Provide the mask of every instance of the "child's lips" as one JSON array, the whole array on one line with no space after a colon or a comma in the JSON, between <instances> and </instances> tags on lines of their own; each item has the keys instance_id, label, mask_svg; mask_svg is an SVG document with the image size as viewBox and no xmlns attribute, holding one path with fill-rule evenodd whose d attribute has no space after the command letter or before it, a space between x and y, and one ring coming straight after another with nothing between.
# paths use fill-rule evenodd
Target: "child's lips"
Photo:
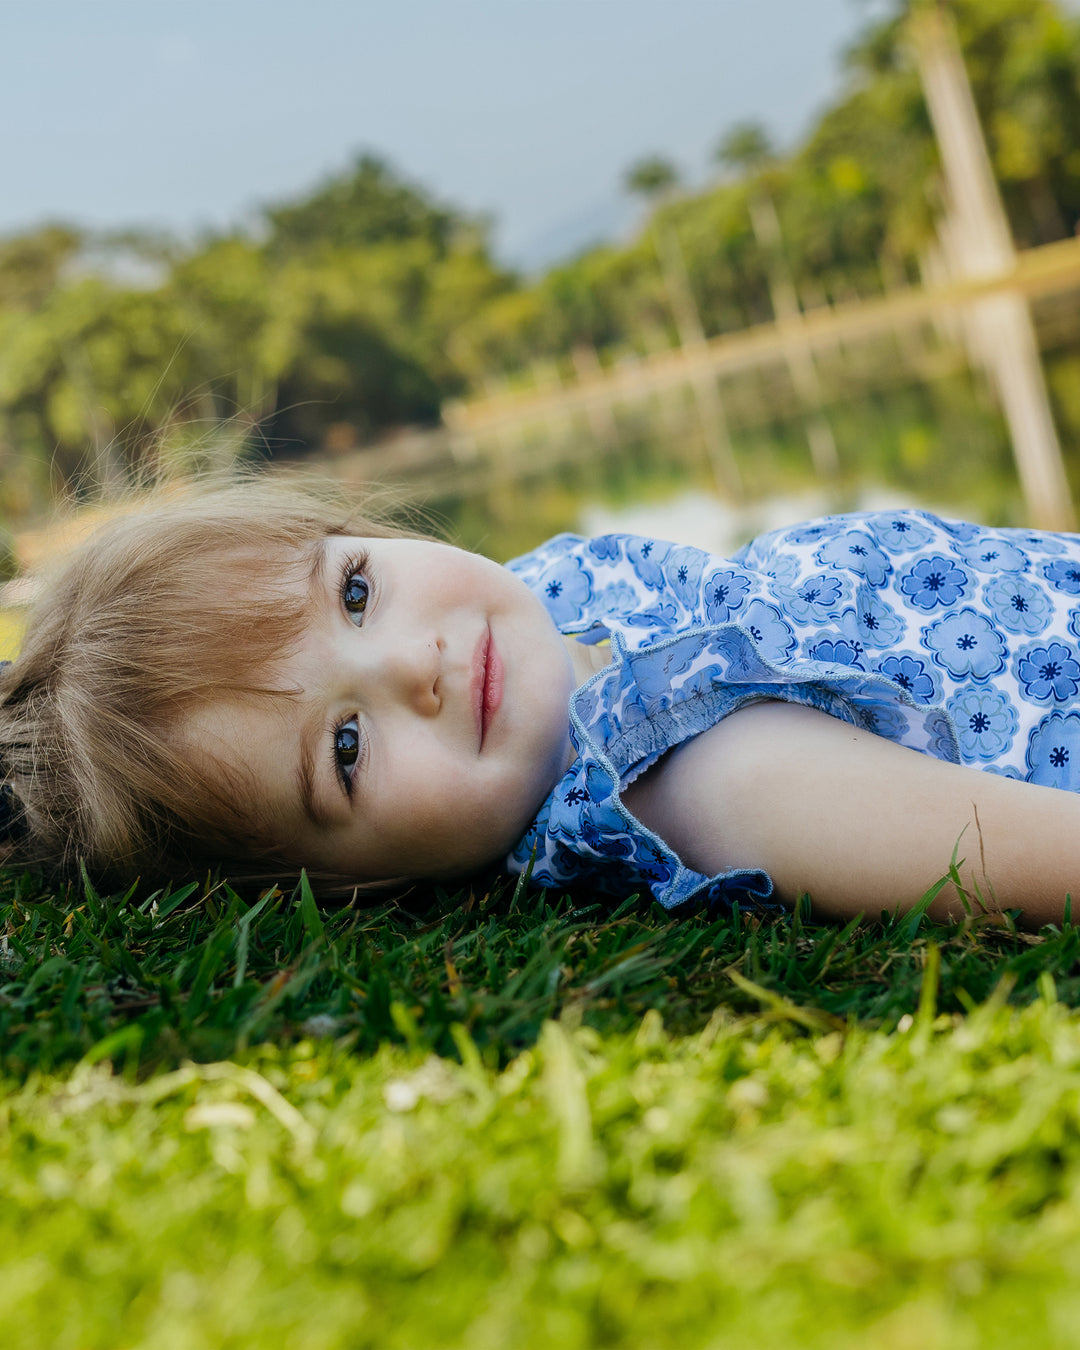
<instances>
[{"instance_id":1,"label":"child's lips","mask_svg":"<svg viewBox=\"0 0 1080 1350\"><path fill-rule=\"evenodd\" d=\"M503 665L496 648L490 627L486 627L474 654L471 690L476 716L480 750L482 750L490 725L501 704L503 689Z\"/></svg>"}]
</instances>

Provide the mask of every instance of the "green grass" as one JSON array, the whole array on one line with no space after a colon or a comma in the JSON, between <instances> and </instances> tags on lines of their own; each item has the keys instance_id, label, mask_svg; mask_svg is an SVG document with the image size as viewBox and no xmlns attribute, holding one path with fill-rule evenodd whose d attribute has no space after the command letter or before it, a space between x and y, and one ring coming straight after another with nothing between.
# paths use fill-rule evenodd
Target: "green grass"
<instances>
[{"instance_id":1,"label":"green grass","mask_svg":"<svg viewBox=\"0 0 1080 1350\"><path fill-rule=\"evenodd\" d=\"M319 911L305 890L246 905L226 887L102 899L87 887L57 896L25 876L0 881L0 1217L4 1350L112 1348L530 1346L1080 1346L1080 1014L1080 931L1067 924L1035 936L976 923L938 928L918 916L838 928L736 915L675 919L648 905L540 895L500 881L462 893L409 897L414 909Z\"/></svg>"},{"instance_id":2,"label":"green grass","mask_svg":"<svg viewBox=\"0 0 1080 1350\"><path fill-rule=\"evenodd\" d=\"M272 891L250 907L225 885L102 898L89 887L58 895L36 889L28 875L7 879L0 906L0 1071L19 1077L72 1064L85 1056L117 1058L143 1072L235 1056L265 1040L282 1046L315 1033L343 1040L361 1057L388 1041L453 1057L455 1025L465 1026L487 1063L496 1068L534 1042L544 1021L567 1014L602 1033L628 1032L652 1009L678 1034L699 1031L719 1005L738 1013L799 1007L809 1028L841 1025L849 1019L888 1029L916 1005L929 941L940 951L939 1007L962 1012L983 1001L1004 978L1017 1004L1035 997L1039 973L1053 975L1063 1001L1080 1004L1080 928L1046 929L1039 937L976 923L932 928L916 913L886 922L836 927L731 914L676 919L634 897L617 906L533 892L502 879L465 893L406 896L421 912L386 903L373 909L319 910L306 888L289 895Z\"/></svg>"}]
</instances>

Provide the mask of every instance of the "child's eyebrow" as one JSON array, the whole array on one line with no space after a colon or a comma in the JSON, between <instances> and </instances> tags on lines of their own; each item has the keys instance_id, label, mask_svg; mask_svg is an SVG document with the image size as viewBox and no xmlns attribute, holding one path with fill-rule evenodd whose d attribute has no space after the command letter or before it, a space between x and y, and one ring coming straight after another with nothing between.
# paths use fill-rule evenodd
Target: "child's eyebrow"
<instances>
[{"instance_id":1,"label":"child's eyebrow","mask_svg":"<svg viewBox=\"0 0 1080 1350\"><path fill-rule=\"evenodd\" d=\"M329 542L328 537L324 536L316 540L311 546L311 558L308 579L309 586L313 589L321 582L326 565Z\"/></svg>"},{"instance_id":2,"label":"child's eyebrow","mask_svg":"<svg viewBox=\"0 0 1080 1350\"><path fill-rule=\"evenodd\" d=\"M319 803L316 792L316 757L314 745L318 732L309 726L301 732L295 780L298 797L305 816L317 828L325 830L332 824L331 814ZM329 536L321 536L310 545L310 565L308 575L309 587L313 593L321 589L327 563L330 541Z\"/></svg>"},{"instance_id":3,"label":"child's eyebrow","mask_svg":"<svg viewBox=\"0 0 1080 1350\"><path fill-rule=\"evenodd\" d=\"M312 824L321 829L327 829L331 822L330 816L320 805L316 796L316 759L313 751L311 734L305 732L300 739L296 775L297 793L305 815Z\"/></svg>"}]
</instances>

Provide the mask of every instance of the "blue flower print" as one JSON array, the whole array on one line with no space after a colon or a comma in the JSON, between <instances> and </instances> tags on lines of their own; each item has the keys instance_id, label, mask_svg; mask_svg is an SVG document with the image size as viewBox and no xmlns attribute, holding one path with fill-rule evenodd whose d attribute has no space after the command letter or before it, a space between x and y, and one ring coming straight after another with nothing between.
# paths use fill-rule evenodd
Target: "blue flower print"
<instances>
[{"instance_id":1,"label":"blue flower print","mask_svg":"<svg viewBox=\"0 0 1080 1350\"><path fill-rule=\"evenodd\" d=\"M876 531L879 542L892 553L909 552L926 546L933 539L933 533L925 524L918 520L911 514L898 514L893 517L886 517L878 525Z\"/></svg>"},{"instance_id":2,"label":"blue flower print","mask_svg":"<svg viewBox=\"0 0 1080 1350\"><path fill-rule=\"evenodd\" d=\"M731 628L721 628L707 635L703 649L720 660L725 679L740 682L752 682L768 679L772 673L757 652L754 646L741 629Z\"/></svg>"},{"instance_id":3,"label":"blue flower print","mask_svg":"<svg viewBox=\"0 0 1080 1350\"><path fill-rule=\"evenodd\" d=\"M637 689L636 699L627 702L624 708L624 722L639 720L636 713L629 711L637 702L645 718L671 706L673 694L671 681L673 672L668 669L665 661L639 661L634 667Z\"/></svg>"},{"instance_id":4,"label":"blue flower print","mask_svg":"<svg viewBox=\"0 0 1080 1350\"><path fill-rule=\"evenodd\" d=\"M744 574L724 569L715 570L707 577L703 591L707 618L710 623L718 624L728 622L733 614L743 606L750 588L749 579Z\"/></svg>"},{"instance_id":5,"label":"blue flower print","mask_svg":"<svg viewBox=\"0 0 1080 1350\"><path fill-rule=\"evenodd\" d=\"M922 642L932 653L935 661L957 679L984 680L1004 669L1006 646L1004 638L985 617L970 607L965 607L929 626L922 636Z\"/></svg>"},{"instance_id":6,"label":"blue flower print","mask_svg":"<svg viewBox=\"0 0 1080 1350\"><path fill-rule=\"evenodd\" d=\"M867 586L860 586L857 594L855 607L845 611L841 618L841 626L846 636L858 638L866 647L886 647L894 645L903 635L906 625L890 605Z\"/></svg>"},{"instance_id":7,"label":"blue flower print","mask_svg":"<svg viewBox=\"0 0 1080 1350\"><path fill-rule=\"evenodd\" d=\"M598 592L597 599L604 612L613 616L627 613L636 605L638 597L630 582L623 578L611 582Z\"/></svg>"},{"instance_id":8,"label":"blue flower print","mask_svg":"<svg viewBox=\"0 0 1080 1350\"><path fill-rule=\"evenodd\" d=\"M575 621L580 621L585 607L592 595L592 583L589 575L584 569L579 558L571 557L558 558L544 569L533 588L538 593L551 616L557 626L572 626Z\"/></svg>"},{"instance_id":9,"label":"blue flower print","mask_svg":"<svg viewBox=\"0 0 1080 1350\"><path fill-rule=\"evenodd\" d=\"M646 705L644 697L638 693L633 696L624 699L620 708L620 716L621 728L623 732L648 721L650 710Z\"/></svg>"},{"instance_id":10,"label":"blue flower print","mask_svg":"<svg viewBox=\"0 0 1080 1350\"><path fill-rule=\"evenodd\" d=\"M1046 627L1053 610L1052 603L1041 588L1032 580L1015 574L1006 573L988 580L983 593L987 606L993 616L1007 631L1034 636Z\"/></svg>"},{"instance_id":11,"label":"blue flower print","mask_svg":"<svg viewBox=\"0 0 1080 1350\"><path fill-rule=\"evenodd\" d=\"M976 571L993 574L1026 572L1029 565L1025 555L1015 546L1002 538L990 536L982 539L959 545L959 552L967 563Z\"/></svg>"},{"instance_id":12,"label":"blue flower print","mask_svg":"<svg viewBox=\"0 0 1080 1350\"><path fill-rule=\"evenodd\" d=\"M965 543L975 539L985 528L972 522L945 520L936 517L932 517L939 527L946 531L960 543Z\"/></svg>"},{"instance_id":13,"label":"blue flower print","mask_svg":"<svg viewBox=\"0 0 1080 1350\"><path fill-rule=\"evenodd\" d=\"M849 571L861 576L872 586L882 586L892 570L891 563L869 534L863 531L847 530L843 534L831 539L815 552L814 556L817 562L835 569Z\"/></svg>"},{"instance_id":14,"label":"blue flower print","mask_svg":"<svg viewBox=\"0 0 1080 1350\"><path fill-rule=\"evenodd\" d=\"M901 741L908 729L908 721L901 709L894 704L881 702L859 703L858 708L859 721L864 728L888 740Z\"/></svg>"},{"instance_id":15,"label":"blue flower print","mask_svg":"<svg viewBox=\"0 0 1080 1350\"><path fill-rule=\"evenodd\" d=\"M564 631L610 636L612 664L571 697L571 737L577 756L513 854L512 866L526 866L535 845L538 878L557 886L579 880L594 889L653 892L666 907L701 898L711 881L680 865L666 846L628 816L618 802L619 783L749 697L786 697L930 755L1080 791L1080 538L945 524L923 511L855 514L762 535L741 553L748 565L669 543L617 535L595 540L563 535L510 566L550 609ZM926 583L935 566L943 568L939 582ZM721 882L724 896L735 894L735 886Z\"/></svg>"},{"instance_id":16,"label":"blue flower print","mask_svg":"<svg viewBox=\"0 0 1080 1350\"><path fill-rule=\"evenodd\" d=\"M579 825L580 837L587 849L597 856L608 859L615 858L629 859L634 856L637 840L627 831L617 831L610 826L603 827L597 822L584 817Z\"/></svg>"},{"instance_id":17,"label":"blue flower print","mask_svg":"<svg viewBox=\"0 0 1080 1350\"><path fill-rule=\"evenodd\" d=\"M577 879L583 873L583 858L577 847L577 839L567 842L549 837L541 841L541 851L546 843L547 859L544 863L538 859L532 871L533 883L542 887L558 885L569 878ZM527 838L515 850L513 855L523 867L528 864L531 848L527 848ZM586 871L587 876L592 870L590 866Z\"/></svg>"},{"instance_id":18,"label":"blue flower print","mask_svg":"<svg viewBox=\"0 0 1080 1350\"><path fill-rule=\"evenodd\" d=\"M948 713L944 711L937 711L929 714L926 725L927 741L927 752L934 757L950 762L956 763L960 762L957 738L952 721Z\"/></svg>"},{"instance_id":19,"label":"blue flower print","mask_svg":"<svg viewBox=\"0 0 1080 1350\"><path fill-rule=\"evenodd\" d=\"M681 546L673 549L664 563L664 570L669 586L681 604L688 609L694 607L699 599L701 577L708 556L698 549L686 546Z\"/></svg>"},{"instance_id":20,"label":"blue flower print","mask_svg":"<svg viewBox=\"0 0 1080 1350\"><path fill-rule=\"evenodd\" d=\"M1006 695L1001 691L988 687L966 686L947 700L947 706L953 717L960 743L961 753L965 761L993 761L1008 749L1014 739L1018 725L1017 713Z\"/></svg>"},{"instance_id":21,"label":"blue flower print","mask_svg":"<svg viewBox=\"0 0 1080 1350\"><path fill-rule=\"evenodd\" d=\"M847 524L841 517L831 517L822 519L790 530L777 532L782 539L794 545L803 545L814 544L837 535L845 529Z\"/></svg>"},{"instance_id":22,"label":"blue flower print","mask_svg":"<svg viewBox=\"0 0 1080 1350\"><path fill-rule=\"evenodd\" d=\"M861 670L865 669L860 659L863 653L861 644L843 639L835 639L824 635L808 647L808 655L815 661L838 664Z\"/></svg>"},{"instance_id":23,"label":"blue flower print","mask_svg":"<svg viewBox=\"0 0 1080 1350\"><path fill-rule=\"evenodd\" d=\"M1043 574L1055 589L1074 595L1080 594L1080 562L1062 560L1044 565Z\"/></svg>"},{"instance_id":24,"label":"blue flower print","mask_svg":"<svg viewBox=\"0 0 1080 1350\"><path fill-rule=\"evenodd\" d=\"M900 579L900 590L919 610L930 611L937 607L948 607L962 599L969 582L969 575L951 559L935 554L918 560Z\"/></svg>"},{"instance_id":25,"label":"blue flower print","mask_svg":"<svg viewBox=\"0 0 1080 1350\"><path fill-rule=\"evenodd\" d=\"M587 547L588 552L599 561L615 561L620 557L621 549L626 540L623 536L612 534L592 537L588 542Z\"/></svg>"},{"instance_id":26,"label":"blue flower print","mask_svg":"<svg viewBox=\"0 0 1080 1350\"><path fill-rule=\"evenodd\" d=\"M739 623L752 637L764 657L773 661L783 661L796 647L796 637L791 627L784 621L778 608L759 599L753 599L739 618Z\"/></svg>"},{"instance_id":27,"label":"blue flower print","mask_svg":"<svg viewBox=\"0 0 1080 1350\"><path fill-rule=\"evenodd\" d=\"M936 702L941 698L939 678L936 673L924 660L912 653L896 652L890 654L876 664L876 668L880 673L893 680L904 689L916 703L927 704Z\"/></svg>"},{"instance_id":28,"label":"blue flower print","mask_svg":"<svg viewBox=\"0 0 1080 1350\"><path fill-rule=\"evenodd\" d=\"M769 565L765 570L765 575L772 579L779 588L786 589L791 587L797 579L801 570L798 560L789 554L781 554L770 560Z\"/></svg>"},{"instance_id":29,"label":"blue flower print","mask_svg":"<svg viewBox=\"0 0 1080 1350\"><path fill-rule=\"evenodd\" d=\"M846 597L846 579L828 574L809 576L793 593L784 596L790 616L802 623L824 623L837 615Z\"/></svg>"},{"instance_id":30,"label":"blue flower print","mask_svg":"<svg viewBox=\"0 0 1080 1350\"><path fill-rule=\"evenodd\" d=\"M664 542L646 538L631 537L627 545L626 554L636 574L649 590L660 590L665 585L665 577L662 565L670 552L671 546Z\"/></svg>"},{"instance_id":31,"label":"blue flower print","mask_svg":"<svg viewBox=\"0 0 1080 1350\"><path fill-rule=\"evenodd\" d=\"M580 686L574 693L572 706L582 721L588 724L596 718L604 715L601 703L601 693L595 686L589 689ZM571 740L575 740L577 734L572 722L570 729Z\"/></svg>"},{"instance_id":32,"label":"blue flower print","mask_svg":"<svg viewBox=\"0 0 1080 1350\"><path fill-rule=\"evenodd\" d=\"M633 859L641 875L649 881L655 883L669 880L674 871L674 863L672 858L663 848L647 837L635 835Z\"/></svg>"},{"instance_id":33,"label":"blue flower print","mask_svg":"<svg viewBox=\"0 0 1080 1350\"><path fill-rule=\"evenodd\" d=\"M1017 654L1015 670L1018 680L1023 686L1024 696L1035 703L1064 702L1072 699L1080 688L1080 662L1076 658L1076 649L1056 640L1047 644L1026 646Z\"/></svg>"},{"instance_id":34,"label":"blue flower print","mask_svg":"<svg viewBox=\"0 0 1080 1350\"><path fill-rule=\"evenodd\" d=\"M840 695L818 684L810 683L797 686L790 686L786 692L789 700L825 712L839 720L854 724L857 720L846 700L842 700Z\"/></svg>"},{"instance_id":35,"label":"blue flower print","mask_svg":"<svg viewBox=\"0 0 1080 1350\"><path fill-rule=\"evenodd\" d=\"M640 613L627 615L624 620L626 626L633 629L650 630L658 633L673 631L678 618L678 606L674 600L663 600L658 602L649 609ZM635 645L642 645L649 640L647 631L644 636L635 640Z\"/></svg>"},{"instance_id":36,"label":"blue flower print","mask_svg":"<svg viewBox=\"0 0 1080 1350\"><path fill-rule=\"evenodd\" d=\"M705 667L688 676L680 686L680 693L683 701L688 703L694 699L703 697L715 690L723 684L723 679L716 670Z\"/></svg>"},{"instance_id":37,"label":"blue flower print","mask_svg":"<svg viewBox=\"0 0 1080 1350\"><path fill-rule=\"evenodd\" d=\"M1080 713L1055 711L1046 715L1030 733L1026 755L1027 781L1074 792L1080 790Z\"/></svg>"},{"instance_id":38,"label":"blue flower print","mask_svg":"<svg viewBox=\"0 0 1080 1350\"><path fill-rule=\"evenodd\" d=\"M700 641L695 633L689 633L667 643L642 657L636 654L629 658L639 685L653 677L644 675L645 668L661 669L669 682L689 670L700 656Z\"/></svg>"},{"instance_id":39,"label":"blue flower print","mask_svg":"<svg viewBox=\"0 0 1080 1350\"><path fill-rule=\"evenodd\" d=\"M549 799L550 805L547 827L551 835L572 838L580 832L581 822L589 803L603 803L612 797L612 786L609 778L604 774L599 765L586 759L576 761L573 771L562 779Z\"/></svg>"},{"instance_id":40,"label":"blue flower print","mask_svg":"<svg viewBox=\"0 0 1080 1350\"><path fill-rule=\"evenodd\" d=\"M1030 532L1012 531L1012 536L1019 545L1031 552L1058 555L1066 551L1065 545L1060 538L1054 535L1037 531Z\"/></svg>"}]
</instances>

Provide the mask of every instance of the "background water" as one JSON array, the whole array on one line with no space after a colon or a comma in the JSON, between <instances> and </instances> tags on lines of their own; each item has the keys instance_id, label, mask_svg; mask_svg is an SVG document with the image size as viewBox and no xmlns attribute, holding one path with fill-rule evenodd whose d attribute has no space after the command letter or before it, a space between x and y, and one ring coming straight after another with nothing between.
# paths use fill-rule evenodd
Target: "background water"
<instances>
[{"instance_id":1,"label":"background water","mask_svg":"<svg viewBox=\"0 0 1080 1350\"><path fill-rule=\"evenodd\" d=\"M940 354L944 373L932 380L895 359L888 388L874 387L856 370L845 377L843 353L833 362L832 396L823 409L836 441L839 467L828 479L815 472L807 437L808 411L769 393L784 382L775 371L725 381L721 386L732 449L744 489L738 501L717 480L698 409L687 392L627 409L616 408L603 429L579 415L559 427L533 426L480 449L468 462L379 477L398 484L403 500L456 542L504 560L565 529L590 534L612 530L648 533L729 553L762 530L835 511L921 505L945 514L1005 525L1025 524L1025 512L1006 428L987 380L944 342ZM1071 338L1045 354L1052 389L1077 385L1080 348ZM1076 472L1078 436L1067 399L1053 399L1070 473ZM359 484L364 477L362 453L347 463L325 461L326 466Z\"/></svg>"}]
</instances>

